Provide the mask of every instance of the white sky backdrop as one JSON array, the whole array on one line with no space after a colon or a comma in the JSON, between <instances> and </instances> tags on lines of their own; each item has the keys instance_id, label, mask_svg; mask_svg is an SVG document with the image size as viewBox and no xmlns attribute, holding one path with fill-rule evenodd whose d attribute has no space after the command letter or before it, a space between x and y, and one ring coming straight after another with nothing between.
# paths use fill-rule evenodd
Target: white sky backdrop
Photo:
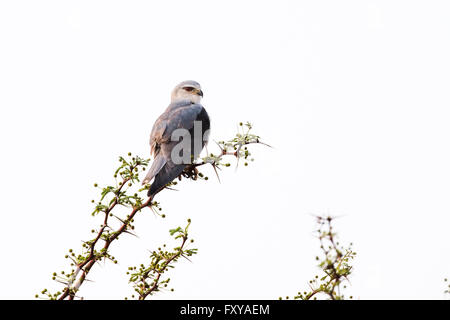
<instances>
[{"instance_id":1,"label":"white sky backdrop","mask_svg":"<svg viewBox=\"0 0 450 320\"><path fill-rule=\"evenodd\" d=\"M169 241L168 230L192 218L191 234L200 253L191 262L181 261L170 275L175 292L160 293L156 298L225 298L275 299L307 288L308 280L317 273L315 257L318 253L318 242L313 236L314 222L311 213L344 216L336 221L342 242L353 242L358 254L348 293L359 299L404 298L444 298L444 278L450 276L450 249L448 232L450 223L450 95L450 3L446 1L357 1L44 1L1 1L0 6L0 56L1 212L0 298L31 298L43 288L61 289L50 280L52 272L67 269L66 249L78 250L98 221L89 215L97 192L92 183L110 184L118 156L130 151L146 157L149 151L148 137L154 121L168 104L171 90L181 80L192 79L201 82L205 96L203 102L212 120L212 138L223 139L234 135L238 121L252 121L256 133L275 148L253 147L255 160L249 167L223 171L220 185L208 167L209 182L183 183L177 192L162 192L158 197L168 218L160 220L147 210L137 216L137 238L125 236L111 248L120 263L95 266L90 276L96 283L86 283L80 292L85 298L121 299L132 292L125 273L127 267L145 262L149 251Z\"/></svg>"}]
</instances>

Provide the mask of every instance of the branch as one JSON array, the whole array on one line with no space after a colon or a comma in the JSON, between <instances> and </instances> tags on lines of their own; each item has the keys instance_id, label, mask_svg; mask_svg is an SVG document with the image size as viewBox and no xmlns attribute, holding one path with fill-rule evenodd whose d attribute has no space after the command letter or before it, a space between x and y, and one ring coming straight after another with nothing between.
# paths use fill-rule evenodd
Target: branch
<instances>
[{"instance_id":1,"label":"branch","mask_svg":"<svg viewBox=\"0 0 450 320\"><path fill-rule=\"evenodd\" d=\"M320 260L319 267L324 274L320 279L317 274L314 279L309 281L310 292L300 292L293 298L304 300L317 299L316 295L323 294L332 300L341 300L346 297L341 293L341 286L344 281L347 281L352 271L352 267L349 263L356 256L356 252L352 251L351 245L344 249L339 243L335 241L336 235L333 231L332 223L334 219L333 217L323 217L317 216L318 229L316 230L323 255L323 258L316 257L316 260ZM344 290L347 287L343 285Z\"/></svg>"},{"instance_id":2,"label":"branch","mask_svg":"<svg viewBox=\"0 0 450 320\"><path fill-rule=\"evenodd\" d=\"M186 249L186 245L188 238L188 228L192 220L188 219L188 225L183 229L179 227L175 229L170 230L170 234L176 239L181 238L181 244L179 247L175 247L171 253L158 247L158 250L152 252L150 257L151 261L148 267L145 267L142 263L138 271L131 274L129 282L133 284L134 289L139 295L138 300L144 300L149 296L159 291L161 287L166 288L171 278L162 279L163 274L167 271L169 267L173 269L173 263L177 261L180 257L189 257L197 253L197 249ZM129 271L137 270L137 267L129 267ZM189 240L192 244L193 239ZM130 297L134 298L134 294Z\"/></svg>"}]
</instances>

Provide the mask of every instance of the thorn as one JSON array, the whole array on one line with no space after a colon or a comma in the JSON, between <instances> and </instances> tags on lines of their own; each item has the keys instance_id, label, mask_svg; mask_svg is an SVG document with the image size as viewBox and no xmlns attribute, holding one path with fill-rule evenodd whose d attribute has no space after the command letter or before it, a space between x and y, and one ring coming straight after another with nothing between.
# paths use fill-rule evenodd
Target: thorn
<instances>
[{"instance_id":1,"label":"thorn","mask_svg":"<svg viewBox=\"0 0 450 320\"><path fill-rule=\"evenodd\" d=\"M217 141L214 140L214 141L219 148L220 149L221 149L223 155L224 151L224 150Z\"/></svg>"},{"instance_id":2,"label":"thorn","mask_svg":"<svg viewBox=\"0 0 450 320\"><path fill-rule=\"evenodd\" d=\"M136 237L139 238L137 235L129 231L125 230L124 229L123 233L127 233Z\"/></svg>"},{"instance_id":3,"label":"thorn","mask_svg":"<svg viewBox=\"0 0 450 320\"><path fill-rule=\"evenodd\" d=\"M260 141L258 138L256 141L257 144L261 144L271 148L275 148L270 145Z\"/></svg>"},{"instance_id":4,"label":"thorn","mask_svg":"<svg viewBox=\"0 0 450 320\"><path fill-rule=\"evenodd\" d=\"M217 167L216 164L211 164L215 172L218 179L219 183L221 183L219 175L216 168Z\"/></svg>"},{"instance_id":5,"label":"thorn","mask_svg":"<svg viewBox=\"0 0 450 320\"><path fill-rule=\"evenodd\" d=\"M187 260L192 263L193 262L184 255L180 255Z\"/></svg>"},{"instance_id":6,"label":"thorn","mask_svg":"<svg viewBox=\"0 0 450 320\"><path fill-rule=\"evenodd\" d=\"M114 215L112 216L114 217L120 221L120 222L125 223L125 221L118 217Z\"/></svg>"}]
</instances>

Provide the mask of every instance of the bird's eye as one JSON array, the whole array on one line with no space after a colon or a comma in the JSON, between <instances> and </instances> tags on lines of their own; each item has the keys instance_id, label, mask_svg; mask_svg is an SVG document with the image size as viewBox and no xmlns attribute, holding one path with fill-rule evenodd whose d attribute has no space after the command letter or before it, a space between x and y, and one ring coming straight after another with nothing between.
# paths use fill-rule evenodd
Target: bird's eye
<instances>
[{"instance_id":1,"label":"bird's eye","mask_svg":"<svg viewBox=\"0 0 450 320\"><path fill-rule=\"evenodd\" d=\"M185 90L189 92L193 91L195 89L192 87L184 87L184 91Z\"/></svg>"}]
</instances>

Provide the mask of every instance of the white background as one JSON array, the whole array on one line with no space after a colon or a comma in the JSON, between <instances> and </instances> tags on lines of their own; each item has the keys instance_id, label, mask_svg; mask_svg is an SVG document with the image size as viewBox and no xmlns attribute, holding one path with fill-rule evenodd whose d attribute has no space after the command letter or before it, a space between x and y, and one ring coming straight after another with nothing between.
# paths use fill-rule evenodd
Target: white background
<instances>
[{"instance_id":1,"label":"white background","mask_svg":"<svg viewBox=\"0 0 450 320\"><path fill-rule=\"evenodd\" d=\"M218 182L210 168L205 169L210 181L181 183L178 192L163 191L158 197L168 218L162 220L146 209L136 219L137 238L125 235L111 248L119 264L104 263L95 267L79 294L87 298L122 299L132 293L125 274L127 267L145 262L149 251L165 243L171 244L168 230L192 219L191 234L200 253L191 262L182 260L170 274L175 292L161 292L155 298L172 299L274 299L306 290L309 281L318 271L314 257L319 253L317 240L313 237L314 213L341 216L335 223L342 243L352 241L358 254L348 294L358 299L444 299L445 277L450 277L450 249L448 231L450 223L450 95L449 1L357 1L1 1L0 6L0 102L1 166L0 299L30 298L43 289L62 289L51 281L51 272L67 269L66 251L71 247L77 252L99 221L91 217L91 199L98 199L93 183L110 184L118 156L130 151L146 158L149 153L148 138L153 122L168 104L171 90L181 80L193 79L201 83L205 94L203 102L212 120L211 139L222 140L234 135L238 121L251 121L260 137L275 148L253 147L255 161L249 167L227 168Z\"/></svg>"}]
</instances>

